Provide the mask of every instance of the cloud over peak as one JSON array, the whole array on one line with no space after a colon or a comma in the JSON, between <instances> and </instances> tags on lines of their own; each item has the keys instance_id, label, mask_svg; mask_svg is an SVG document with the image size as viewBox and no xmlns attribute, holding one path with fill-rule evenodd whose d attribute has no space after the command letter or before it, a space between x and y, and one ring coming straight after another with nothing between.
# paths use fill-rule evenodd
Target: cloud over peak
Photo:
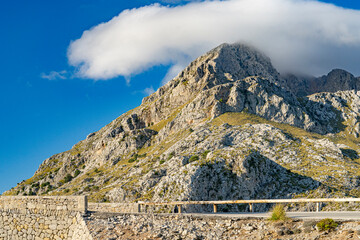
<instances>
[{"instance_id":1,"label":"cloud over peak","mask_svg":"<svg viewBox=\"0 0 360 240\"><path fill-rule=\"evenodd\" d=\"M316 1L304 0L229 0L225 1L213 0L215 1L191 2L185 5L173 7L155 4L135 9L125 10L108 22L100 24L84 32L80 39L73 41L68 48L69 63L78 68L78 73L81 77L96 79L108 79L121 75L127 77L141 72L158 65L173 65L165 80L174 75L174 71L214 47L225 42L242 42L249 43L261 50L269 56L280 72L299 72L316 75L323 74L336 67L343 68L356 74L360 74L358 67L360 60L360 11L346 9Z\"/></svg>"}]
</instances>

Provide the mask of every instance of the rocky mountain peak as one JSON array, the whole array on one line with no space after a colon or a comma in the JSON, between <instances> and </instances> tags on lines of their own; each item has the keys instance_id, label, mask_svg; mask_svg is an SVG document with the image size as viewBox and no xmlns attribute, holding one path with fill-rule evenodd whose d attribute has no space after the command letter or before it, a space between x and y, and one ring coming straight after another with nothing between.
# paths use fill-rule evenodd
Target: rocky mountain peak
<instances>
[{"instance_id":1,"label":"rocky mountain peak","mask_svg":"<svg viewBox=\"0 0 360 240\"><path fill-rule=\"evenodd\" d=\"M360 83L357 78L356 78L350 73L344 70L340 69L335 69L328 73L327 76L320 77L319 82L318 91L327 92L332 92L348 90L356 90L360 89Z\"/></svg>"},{"instance_id":2,"label":"rocky mountain peak","mask_svg":"<svg viewBox=\"0 0 360 240\"><path fill-rule=\"evenodd\" d=\"M285 82L284 87L295 94L299 96L304 96L322 92L332 92L352 90L356 91L360 90L360 78L356 78L353 74L341 69L334 69L326 75L317 78L312 76L303 76L288 74L282 77L283 81Z\"/></svg>"},{"instance_id":3,"label":"rocky mountain peak","mask_svg":"<svg viewBox=\"0 0 360 240\"><path fill-rule=\"evenodd\" d=\"M204 87L210 88L220 84L231 82L251 76L260 76L274 83L278 82L280 78L278 72L272 65L270 58L269 58L258 50L250 46L239 43L230 44L224 43L199 57L192 62L176 77L164 86L159 89L154 95L145 98L142 103L152 101L178 86L178 83L181 82L191 86L193 89L198 90Z\"/></svg>"},{"instance_id":4,"label":"rocky mountain peak","mask_svg":"<svg viewBox=\"0 0 360 240\"><path fill-rule=\"evenodd\" d=\"M217 72L231 75L236 80L245 78L251 76L260 76L269 80L275 83L279 78L279 74L275 68L272 65L270 58L269 58L258 50L250 46L238 43L233 44L223 44L211 51L217 52L218 54L214 61L216 65Z\"/></svg>"}]
</instances>

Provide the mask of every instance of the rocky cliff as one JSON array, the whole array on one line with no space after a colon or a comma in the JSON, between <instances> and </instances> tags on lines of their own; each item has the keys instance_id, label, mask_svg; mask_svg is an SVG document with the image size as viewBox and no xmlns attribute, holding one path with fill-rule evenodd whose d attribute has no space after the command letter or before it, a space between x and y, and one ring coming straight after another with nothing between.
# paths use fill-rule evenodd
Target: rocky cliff
<instances>
[{"instance_id":1,"label":"rocky cliff","mask_svg":"<svg viewBox=\"0 0 360 240\"><path fill-rule=\"evenodd\" d=\"M53 156L43 162L33 177L21 183L4 194L9 195L37 195L41 194L56 195L60 194L71 195L88 194L92 201L130 201L202 200L263 198L286 198L308 196L360 196L359 141L360 92L356 92L359 80L342 70L335 70L325 77L318 79L305 77L300 81L298 77L282 77L272 65L270 59L251 47L239 44L223 44L196 59L174 79L143 100L140 106L122 115L97 132L91 134L68 151Z\"/></svg>"},{"instance_id":2,"label":"rocky cliff","mask_svg":"<svg viewBox=\"0 0 360 240\"><path fill-rule=\"evenodd\" d=\"M299 96L304 96L320 92L332 92L352 90L356 91L360 90L360 79L355 77L350 73L344 70L340 69L334 69L326 75L317 78L310 76L298 76L291 74L287 74L284 76L282 76L285 88Z\"/></svg>"}]
</instances>

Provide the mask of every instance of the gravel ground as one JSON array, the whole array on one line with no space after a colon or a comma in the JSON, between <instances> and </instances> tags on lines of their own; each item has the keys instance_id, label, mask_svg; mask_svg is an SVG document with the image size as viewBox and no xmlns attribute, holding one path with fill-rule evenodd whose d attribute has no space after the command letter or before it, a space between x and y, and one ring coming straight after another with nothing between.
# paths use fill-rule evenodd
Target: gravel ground
<instances>
[{"instance_id":1,"label":"gravel ground","mask_svg":"<svg viewBox=\"0 0 360 240\"><path fill-rule=\"evenodd\" d=\"M179 215L152 215L116 214L94 213L86 218L87 225L94 239L108 240L123 239L172 239L176 240L184 239L188 240L213 239L244 239L248 240L257 239L282 239L303 240L314 239L318 240L333 239L360 239L360 222L356 221L338 222L339 226L335 230L331 231L320 232L316 228L317 221L312 221L290 220L282 222L272 222L262 219L242 219L238 218L198 217Z\"/></svg>"}]
</instances>

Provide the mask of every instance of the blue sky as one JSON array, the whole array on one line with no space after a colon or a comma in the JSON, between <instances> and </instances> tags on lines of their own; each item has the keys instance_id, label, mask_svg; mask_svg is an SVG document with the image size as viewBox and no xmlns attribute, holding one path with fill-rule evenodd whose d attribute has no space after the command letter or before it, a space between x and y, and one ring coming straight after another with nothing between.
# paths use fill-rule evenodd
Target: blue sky
<instances>
[{"instance_id":1,"label":"blue sky","mask_svg":"<svg viewBox=\"0 0 360 240\"><path fill-rule=\"evenodd\" d=\"M1 51L0 66L1 77L0 100L1 115L0 120L0 193L14 186L19 182L32 176L42 161L54 154L67 150L90 133L96 131L123 113L139 105L143 97L147 95L145 88L156 89L189 62L194 56L187 52L190 47L181 46L175 51L176 59L169 56L165 50L163 59L153 59L153 52L145 53L148 62L137 63L135 58L134 64L137 68L132 69L127 66L115 66L111 69L114 74L104 80L98 80L98 76L109 69L101 69L92 75L91 69L85 69L82 73L77 70L87 62L92 60L92 57L74 50L73 56L67 51L72 41L83 38L83 32L101 23L109 21L126 9L138 8L155 2L148 0L136 0L132 1L118 0L55 0L51 1L39 0L23 0L11 1L3 1L0 10L0 25L2 32L0 40ZM347 8L360 9L360 3L356 1L327 1ZM179 5L187 5L188 1L169 1L161 2L175 7ZM83 61L79 63L69 63L70 58ZM80 46L95 48L78 41ZM165 44L160 41L154 38L154 44ZM208 44L211 46L223 39L217 40ZM167 8L164 12L173 10ZM205 52L201 49L199 53Z\"/></svg>"}]
</instances>

